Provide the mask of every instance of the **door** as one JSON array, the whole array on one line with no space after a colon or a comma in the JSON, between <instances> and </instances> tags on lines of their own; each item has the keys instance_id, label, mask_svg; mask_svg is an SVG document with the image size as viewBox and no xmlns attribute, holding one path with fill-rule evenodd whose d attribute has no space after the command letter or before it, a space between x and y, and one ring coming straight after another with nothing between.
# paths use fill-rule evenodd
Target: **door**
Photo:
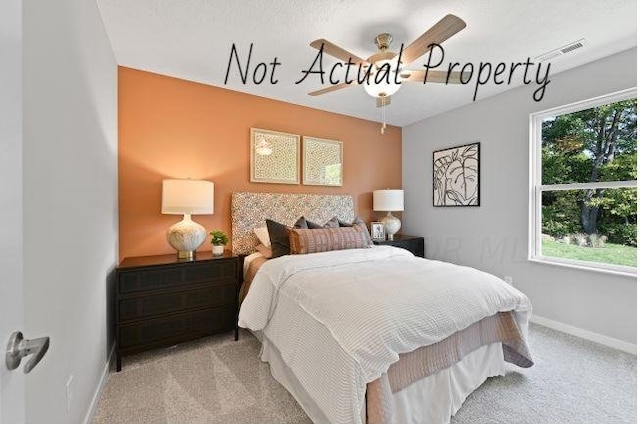
<instances>
[{"instance_id":1,"label":"door","mask_svg":"<svg viewBox=\"0 0 640 424\"><path fill-rule=\"evenodd\" d=\"M4 355L9 338L13 332L22 330L24 321L22 287L22 101L22 0L1 0L0 5L0 245L0 323L0 419L0 424L22 423L25 419L25 375L21 369L10 371L6 368Z\"/></svg>"}]
</instances>

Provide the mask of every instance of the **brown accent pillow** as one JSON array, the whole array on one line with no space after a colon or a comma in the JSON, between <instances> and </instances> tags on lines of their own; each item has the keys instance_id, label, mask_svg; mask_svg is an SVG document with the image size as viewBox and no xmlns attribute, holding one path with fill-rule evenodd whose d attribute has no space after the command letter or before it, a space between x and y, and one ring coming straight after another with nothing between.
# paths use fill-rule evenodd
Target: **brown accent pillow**
<instances>
[{"instance_id":1,"label":"brown accent pillow","mask_svg":"<svg viewBox=\"0 0 640 424\"><path fill-rule=\"evenodd\" d=\"M272 249L265 246L266 245L260 244L257 247L256 245L256 250L266 258L268 258L266 259L272 258L273 254Z\"/></svg>"},{"instance_id":2,"label":"brown accent pillow","mask_svg":"<svg viewBox=\"0 0 640 424\"><path fill-rule=\"evenodd\" d=\"M369 237L366 228L364 230L358 226L352 227L345 227L318 229L294 229L290 230L289 235L290 248L292 254L302 254L315 253L334 250L339 250L361 248L369 247L368 241Z\"/></svg>"},{"instance_id":3,"label":"brown accent pillow","mask_svg":"<svg viewBox=\"0 0 640 424\"><path fill-rule=\"evenodd\" d=\"M290 254L289 234L290 228L285 225L269 219L266 219L266 223L271 243L272 257L275 258Z\"/></svg>"}]
</instances>

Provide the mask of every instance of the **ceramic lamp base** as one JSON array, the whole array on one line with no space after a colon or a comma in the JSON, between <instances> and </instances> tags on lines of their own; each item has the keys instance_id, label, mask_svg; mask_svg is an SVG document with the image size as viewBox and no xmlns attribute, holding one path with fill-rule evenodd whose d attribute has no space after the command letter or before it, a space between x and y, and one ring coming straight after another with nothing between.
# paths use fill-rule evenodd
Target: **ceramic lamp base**
<instances>
[{"instance_id":1,"label":"ceramic lamp base","mask_svg":"<svg viewBox=\"0 0 640 424\"><path fill-rule=\"evenodd\" d=\"M386 234L387 234L388 240L393 240L393 236L399 231L401 227L401 223L400 219L392 215L389 211L388 214L380 220L384 226Z\"/></svg>"},{"instance_id":2,"label":"ceramic lamp base","mask_svg":"<svg viewBox=\"0 0 640 424\"><path fill-rule=\"evenodd\" d=\"M167 232L167 240L172 247L178 251L178 259L189 260L194 258L194 254L197 249L204 241L206 237L206 232L204 227L191 220L190 214L185 214L183 220L170 227Z\"/></svg>"}]
</instances>

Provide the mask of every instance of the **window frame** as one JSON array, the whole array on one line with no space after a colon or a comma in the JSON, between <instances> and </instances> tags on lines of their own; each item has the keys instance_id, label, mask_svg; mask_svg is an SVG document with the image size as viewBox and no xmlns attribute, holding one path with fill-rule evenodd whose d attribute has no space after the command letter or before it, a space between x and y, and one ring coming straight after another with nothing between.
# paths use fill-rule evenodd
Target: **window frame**
<instances>
[{"instance_id":1,"label":"window frame","mask_svg":"<svg viewBox=\"0 0 640 424\"><path fill-rule=\"evenodd\" d=\"M542 122L548 118L571 113L625 100L637 98L637 89L635 87L609 94L537 112L530 114L529 124L530 134L530 174L529 229L528 260L542 263L635 277L637 276L637 268L626 266L546 256L542 255L542 191L577 190L604 188L637 188L637 181L619 181L542 185Z\"/></svg>"}]
</instances>

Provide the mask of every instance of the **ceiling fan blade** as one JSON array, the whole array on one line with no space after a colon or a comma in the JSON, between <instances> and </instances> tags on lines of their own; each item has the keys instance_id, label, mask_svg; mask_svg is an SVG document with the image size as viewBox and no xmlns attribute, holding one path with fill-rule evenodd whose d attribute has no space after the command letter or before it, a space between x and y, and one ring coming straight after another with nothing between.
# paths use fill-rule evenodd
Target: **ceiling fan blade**
<instances>
[{"instance_id":1,"label":"ceiling fan blade","mask_svg":"<svg viewBox=\"0 0 640 424\"><path fill-rule=\"evenodd\" d=\"M347 63L350 57L352 62L357 65L362 63L363 66L368 65L368 62L357 56L336 45L325 39L319 39L310 43L310 46L319 50L324 43L323 51L328 54Z\"/></svg>"},{"instance_id":2,"label":"ceiling fan blade","mask_svg":"<svg viewBox=\"0 0 640 424\"><path fill-rule=\"evenodd\" d=\"M340 84L332 85L328 87L308 93L308 94L312 96L316 96L324 94L351 86L353 83L348 84L346 83L342 83Z\"/></svg>"},{"instance_id":3,"label":"ceiling fan blade","mask_svg":"<svg viewBox=\"0 0 640 424\"><path fill-rule=\"evenodd\" d=\"M404 48L402 55L402 62L407 65L426 53L430 50L429 45L434 44L440 44L466 27L466 23L456 15L447 15L409 45Z\"/></svg>"},{"instance_id":4,"label":"ceiling fan blade","mask_svg":"<svg viewBox=\"0 0 640 424\"><path fill-rule=\"evenodd\" d=\"M429 70L427 77L427 82L454 84L461 84L461 79L467 82L472 75L468 72L451 72L448 81L447 80L448 71ZM402 81L423 82L425 77L426 70L403 70L401 75Z\"/></svg>"},{"instance_id":5,"label":"ceiling fan blade","mask_svg":"<svg viewBox=\"0 0 640 424\"><path fill-rule=\"evenodd\" d=\"M389 96L379 96L381 97L376 97L376 107L380 108L385 106L390 105L391 101L391 97Z\"/></svg>"}]
</instances>

